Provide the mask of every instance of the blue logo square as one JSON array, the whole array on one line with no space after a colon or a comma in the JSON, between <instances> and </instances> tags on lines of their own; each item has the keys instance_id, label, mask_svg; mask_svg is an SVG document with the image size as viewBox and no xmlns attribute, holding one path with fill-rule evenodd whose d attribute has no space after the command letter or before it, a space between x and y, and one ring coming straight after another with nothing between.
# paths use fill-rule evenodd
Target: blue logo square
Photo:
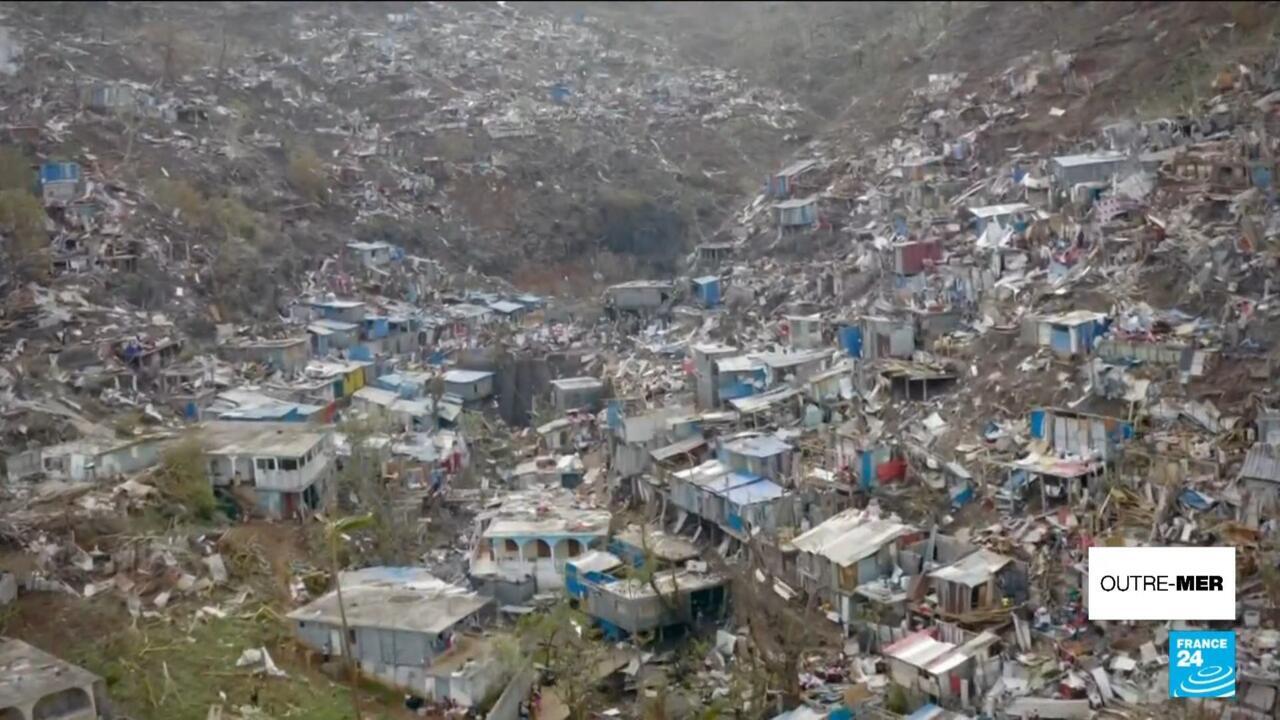
<instances>
[{"instance_id":1,"label":"blue logo square","mask_svg":"<svg viewBox=\"0 0 1280 720\"><path fill-rule=\"evenodd\" d=\"M1235 696L1236 680L1236 664L1235 633L1230 631L1172 631L1169 637L1169 698L1230 698Z\"/></svg>"}]
</instances>

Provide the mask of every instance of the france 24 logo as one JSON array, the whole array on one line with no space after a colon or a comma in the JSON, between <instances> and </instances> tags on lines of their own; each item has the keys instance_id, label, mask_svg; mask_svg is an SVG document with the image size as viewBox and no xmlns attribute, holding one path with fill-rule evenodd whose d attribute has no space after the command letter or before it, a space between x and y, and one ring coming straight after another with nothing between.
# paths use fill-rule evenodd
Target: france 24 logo
<instances>
[{"instance_id":1,"label":"france 24 logo","mask_svg":"<svg viewBox=\"0 0 1280 720\"><path fill-rule=\"evenodd\" d=\"M1236 680L1235 632L1203 631L1172 631L1170 637L1169 697L1178 698L1230 698L1235 696Z\"/></svg>"}]
</instances>

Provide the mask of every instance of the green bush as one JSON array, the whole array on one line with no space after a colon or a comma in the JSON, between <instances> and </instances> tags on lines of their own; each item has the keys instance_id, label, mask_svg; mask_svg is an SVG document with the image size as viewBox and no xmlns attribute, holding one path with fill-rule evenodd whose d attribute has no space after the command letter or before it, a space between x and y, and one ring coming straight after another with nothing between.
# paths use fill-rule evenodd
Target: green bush
<instances>
[{"instance_id":1,"label":"green bush","mask_svg":"<svg viewBox=\"0 0 1280 720\"><path fill-rule=\"evenodd\" d=\"M301 196L313 202L323 202L327 195L328 181L323 164L317 154L310 147L301 146L293 149L288 156L287 177L288 181Z\"/></svg>"},{"instance_id":2,"label":"green bush","mask_svg":"<svg viewBox=\"0 0 1280 720\"><path fill-rule=\"evenodd\" d=\"M193 437L187 437L163 453L158 489L167 496L183 506L187 514L201 520L212 520L217 507L211 483L205 472L204 451L200 442Z\"/></svg>"},{"instance_id":3,"label":"green bush","mask_svg":"<svg viewBox=\"0 0 1280 720\"><path fill-rule=\"evenodd\" d=\"M0 151L0 191L15 190L29 191L33 189L36 183L36 175L34 171L32 162L20 149L10 146L1 146Z\"/></svg>"}]
</instances>

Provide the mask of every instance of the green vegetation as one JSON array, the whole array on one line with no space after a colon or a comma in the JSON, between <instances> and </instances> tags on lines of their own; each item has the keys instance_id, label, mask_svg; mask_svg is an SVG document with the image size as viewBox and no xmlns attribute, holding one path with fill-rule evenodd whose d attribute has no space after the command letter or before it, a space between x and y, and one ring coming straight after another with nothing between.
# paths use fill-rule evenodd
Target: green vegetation
<instances>
[{"instance_id":1,"label":"green vegetation","mask_svg":"<svg viewBox=\"0 0 1280 720\"><path fill-rule=\"evenodd\" d=\"M341 720L351 717L350 691L318 674L294 669L287 678L254 678L248 668L236 668L235 663L245 648L266 647L278 662L282 660L280 648L287 647L287 627L265 608L256 612L221 619L144 622L130 628L127 619L113 621L109 626L122 629L112 635L87 637L68 654L68 658L105 678L114 706L141 720L204 720L213 705L235 706L249 705L255 688L264 717L315 720Z\"/></svg>"},{"instance_id":2,"label":"green vegetation","mask_svg":"<svg viewBox=\"0 0 1280 720\"><path fill-rule=\"evenodd\" d=\"M17 190L29 191L35 186L36 176L31 160L18 148L10 146L0 146L0 191Z\"/></svg>"},{"instance_id":3,"label":"green vegetation","mask_svg":"<svg viewBox=\"0 0 1280 720\"><path fill-rule=\"evenodd\" d=\"M301 196L312 202L321 203L326 199L329 184L322 161L314 150L304 145L293 149L289 154L286 173L288 181Z\"/></svg>"},{"instance_id":4,"label":"green vegetation","mask_svg":"<svg viewBox=\"0 0 1280 720\"><path fill-rule=\"evenodd\" d=\"M597 633L586 615L572 608L566 601L546 612L524 616L519 622L517 632L531 654L534 662L540 664L554 681L554 692L569 711L569 720L587 720L596 692L597 675L593 671L607 658L608 648L594 638Z\"/></svg>"},{"instance_id":5,"label":"green vegetation","mask_svg":"<svg viewBox=\"0 0 1280 720\"><path fill-rule=\"evenodd\" d=\"M213 519L217 507L211 485L204 470L204 457L202 445L193 437L188 437L166 451L162 459L158 488L164 495L180 505L186 515L199 520L206 521Z\"/></svg>"},{"instance_id":6,"label":"green vegetation","mask_svg":"<svg viewBox=\"0 0 1280 720\"><path fill-rule=\"evenodd\" d=\"M601 193L598 206L600 231L604 247L612 252L646 258L661 267L673 267L676 258L685 251L684 239L688 224L683 215L674 207L662 204L640 192L605 188Z\"/></svg>"},{"instance_id":7,"label":"green vegetation","mask_svg":"<svg viewBox=\"0 0 1280 720\"><path fill-rule=\"evenodd\" d=\"M47 276L49 271L49 241L45 227L46 215L40 200L29 191L20 189L0 190L0 228L5 233L6 252L12 263L14 273L22 280L38 280Z\"/></svg>"}]
</instances>

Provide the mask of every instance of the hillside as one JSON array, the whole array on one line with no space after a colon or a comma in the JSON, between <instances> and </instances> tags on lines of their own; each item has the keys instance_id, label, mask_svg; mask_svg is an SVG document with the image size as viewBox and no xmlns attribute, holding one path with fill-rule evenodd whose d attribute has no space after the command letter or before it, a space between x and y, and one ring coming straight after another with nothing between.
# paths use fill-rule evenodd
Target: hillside
<instances>
[{"instance_id":1,"label":"hillside","mask_svg":"<svg viewBox=\"0 0 1280 720\"><path fill-rule=\"evenodd\" d=\"M219 306L221 317L264 316L329 253L352 239L389 241L453 269L503 275L532 290L551 291L573 277L578 290L635 272L671 272L684 251L755 184L756 171L781 156L784 136L810 119L785 93L756 87L723 66L691 64L668 46L583 19L529 15L519 8L490 4L138 4L13 5L3 20L23 53L3 91L11 122L39 128L26 161L79 161L87 177L115 198L112 221L140 246L147 281L127 280L118 289L143 308L159 306L180 283ZM240 302L246 287L261 305Z\"/></svg>"}]
</instances>

